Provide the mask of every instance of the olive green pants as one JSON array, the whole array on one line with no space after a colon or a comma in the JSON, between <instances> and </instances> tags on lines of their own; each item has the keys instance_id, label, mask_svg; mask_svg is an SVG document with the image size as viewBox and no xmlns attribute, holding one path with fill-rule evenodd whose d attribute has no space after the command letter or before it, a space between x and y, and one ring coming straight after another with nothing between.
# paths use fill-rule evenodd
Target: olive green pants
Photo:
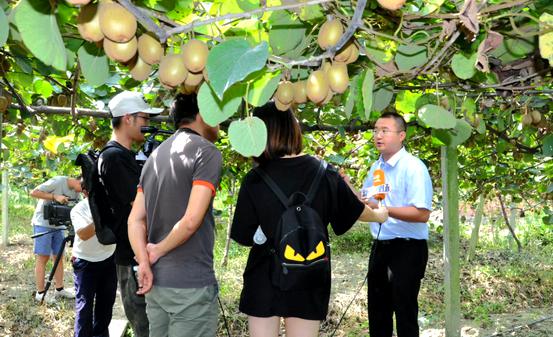
<instances>
[{"instance_id":1,"label":"olive green pants","mask_svg":"<svg viewBox=\"0 0 553 337\"><path fill-rule=\"evenodd\" d=\"M161 287L155 286L146 295L146 312L148 317L149 323L150 336L161 337L175 337L179 336L194 337L216 337L219 310L217 304L217 298L218 290L217 285L211 285L203 288L190 288L186 289Z\"/></svg>"}]
</instances>

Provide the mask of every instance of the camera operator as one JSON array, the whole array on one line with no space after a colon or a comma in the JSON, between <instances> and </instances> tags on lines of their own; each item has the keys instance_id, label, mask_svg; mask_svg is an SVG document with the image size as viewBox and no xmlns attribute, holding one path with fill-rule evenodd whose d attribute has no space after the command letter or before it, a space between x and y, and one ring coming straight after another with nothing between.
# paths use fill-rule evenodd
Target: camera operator
<instances>
[{"instance_id":1,"label":"camera operator","mask_svg":"<svg viewBox=\"0 0 553 337\"><path fill-rule=\"evenodd\" d=\"M113 305L115 301L117 286L116 270L113 256L116 244L103 245L97 239L89 203L88 194L85 186L83 186L83 193L86 198L79 202L71 211L71 219L75 232L75 238L72 262L74 270L74 276L76 295L76 311L74 337L109 336L109 326L112 316Z\"/></svg>"},{"instance_id":2,"label":"camera operator","mask_svg":"<svg viewBox=\"0 0 553 337\"><path fill-rule=\"evenodd\" d=\"M67 204L70 199L77 199L81 190L80 180L63 176L57 176L38 186L29 194L33 197L39 199L32 220L33 230L34 234L46 232L56 228L56 225L51 224L44 217L44 207L47 202L56 202L62 204ZM45 289L45 268L50 256L55 260L55 254L59 251L64 239L63 231L60 230L35 238L34 247L34 253L36 257L35 264L35 274L36 288L35 299L40 302ZM61 257L54 276L56 290L54 295L54 299L61 298L67 298L71 299L75 297L71 291L64 289L63 280L63 259Z\"/></svg>"},{"instance_id":3,"label":"camera operator","mask_svg":"<svg viewBox=\"0 0 553 337\"><path fill-rule=\"evenodd\" d=\"M113 131L111 140L107 143L98 160L98 168L100 179L106 191L108 207L103 207L99 209L101 216L114 226L113 230L117 240L115 259L118 280L125 313L136 337L149 337L148 320L146 314L146 303L144 297L136 294L138 287L134 278L132 267L136 264L127 233L127 221L136 193L141 170L136 160L136 154L132 149L132 145L144 142L144 136L141 132L141 126L148 126L151 114L159 114L163 109L152 108L143 100L142 95L136 92L124 91L113 97L108 104L112 117L112 123Z\"/></svg>"}]
</instances>

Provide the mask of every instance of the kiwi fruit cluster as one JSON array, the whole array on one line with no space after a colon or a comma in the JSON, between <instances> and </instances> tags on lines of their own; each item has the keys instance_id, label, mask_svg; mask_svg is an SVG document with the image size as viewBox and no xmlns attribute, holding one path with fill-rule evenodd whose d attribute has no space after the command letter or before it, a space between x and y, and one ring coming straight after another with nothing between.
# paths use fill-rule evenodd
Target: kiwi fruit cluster
<instances>
[{"instance_id":1,"label":"kiwi fruit cluster","mask_svg":"<svg viewBox=\"0 0 553 337\"><path fill-rule=\"evenodd\" d=\"M542 116L540 112L536 110L530 110L529 112L527 109L521 120L523 127L530 126L538 126L542 120Z\"/></svg>"},{"instance_id":2,"label":"kiwi fruit cluster","mask_svg":"<svg viewBox=\"0 0 553 337\"><path fill-rule=\"evenodd\" d=\"M406 0L377 0L380 6L386 9L394 11L399 9L405 4Z\"/></svg>"},{"instance_id":3,"label":"kiwi fruit cluster","mask_svg":"<svg viewBox=\"0 0 553 337\"><path fill-rule=\"evenodd\" d=\"M71 3L83 5L77 18L79 32L83 39L102 45L107 56L112 60L127 66L132 77L139 82L145 80L151 75L153 65L159 64L159 79L162 85L168 88L182 86L181 91L190 93L196 92L203 81L208 79L205 67L209 50L207 44L201 41L192 39L183 46L180 53L169 52L165 55L164 48L155 36L150 33L145 33L137 37L137 21L133 14L120 5L110 0L102 0L98 3L92 3L82 0L67 1Z\"/></svg>"},{"instance_id":4,"label":"kiwi fruit cluster","mask_svg":"<svg viewBox=\"0 0 553 337\"><path fill-rule=\"evenodd\" d=\"M339 50L330 62L326 61L322 63L320 69L314 71L308 76L307 80L294 82L284 81L280 83L273 97L276 106L279 110L284 111L288 109L294 104L303 104L308 100L317 105L323 105L329 102L335 94L340 94L344 93L348 86L350 81L348 73L347 64L355 62L359 56L359 49L352 39ZM317 41L320 48L325 50L335 45L340 39L344 31L343 25L336 19L332 19L325 22L320 28Z\"/></svg>"}]
</instances>

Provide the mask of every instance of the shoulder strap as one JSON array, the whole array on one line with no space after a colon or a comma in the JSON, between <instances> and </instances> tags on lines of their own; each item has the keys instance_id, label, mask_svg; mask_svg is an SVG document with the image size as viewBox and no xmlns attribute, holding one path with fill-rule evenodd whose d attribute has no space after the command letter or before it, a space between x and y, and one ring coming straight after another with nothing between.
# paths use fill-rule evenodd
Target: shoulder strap
<instances>
[{"instance_id":1,"label":"shoulder strap","mask_svg":"<svg viewBox=\"0 0 553 337\"><path fill-rule=\"evenodd\" d=\"M288 199L273 179L269 177L269 176L264 170L257 166L254 170L264 181L277 197L282 204L283 204L285 208L288 206Z\"/></svg>"},{"instance_id":2,"label":"shoulder strap","mask_svg":"<svg viewBox=\"0 0 553 337\"><path fill-rule=\"evenodd\" d=\"M325 171L326 171L327 165L326 161L322 160L321 160L315 177L310 186L308 193L306 197L308 203L311 203L320 184L320 182L323 176Z\"/></svg>"},{"instance_id":3,"label":"shoulder strap","mask_svg":"<svg viewBox=\"0 0 553 337\"><path fill-rule=\"evenodd\" d=\"M264 181L277 197L284 207L288 207L289 202L286 196L278 186L274 180L262 169L260 167L256 167L254 170ZM323 176L327 166L327 163L323 160L321 160L315 177L310 186L309 191L306 197L307 203L310 203L314 196L319 186L320 181Z\"/></svg>"}]
</instances>

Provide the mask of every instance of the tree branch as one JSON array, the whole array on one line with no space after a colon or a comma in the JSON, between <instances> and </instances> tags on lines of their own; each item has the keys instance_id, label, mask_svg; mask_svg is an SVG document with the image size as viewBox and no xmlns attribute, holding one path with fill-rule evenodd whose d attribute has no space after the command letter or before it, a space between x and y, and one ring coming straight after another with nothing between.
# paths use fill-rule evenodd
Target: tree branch
<instances>
[{"instance_id":1,"label":"tree branch","mask_svg":"<svg viewBox=\"0 0 553 337\"><path fill-rule=\"evenodd\" d=\"M498 189L497 193L498 199L499 200L503 216L506 224L512 236L515 240L517 244L518 251L519 253L522 251L522 247L520 242L513 229L509 221L509 219L505 209L505 207L501 194L501 193Z\"/></svg>"},{"instance_id":2,"label":"tree branch","mask_svg":"<svg viewBox=\"0 0 553 337\"><path fill-rule=\"evenodd\" d=\"M168 37L167 32L160 27L147 15L143 13L140 9L135 6L128 0L118 0L119 4L125 8L135 16L140 23L150 31L157 35L161 43L164 43Z\"/></svg>"}]
</instances>

